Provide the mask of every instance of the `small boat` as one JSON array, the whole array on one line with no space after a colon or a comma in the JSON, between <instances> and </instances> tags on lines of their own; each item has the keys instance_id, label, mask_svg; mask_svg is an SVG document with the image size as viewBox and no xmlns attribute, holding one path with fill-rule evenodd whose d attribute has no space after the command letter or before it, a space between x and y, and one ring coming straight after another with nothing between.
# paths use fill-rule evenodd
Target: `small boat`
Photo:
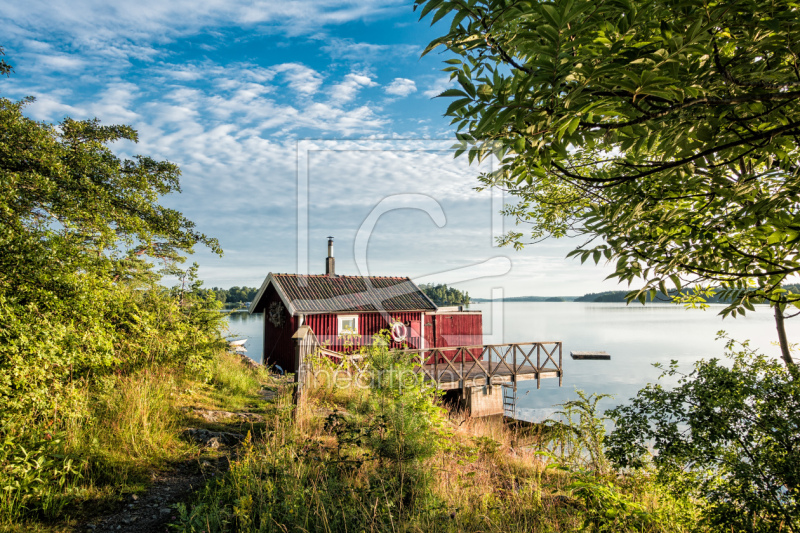
<instances>
[{"instance_id":1,"label":"small boat","mask_svg":"<svg viewBox=\"0 0 800 533\"><path fill-rule=\"evenodd\" d=\"M240 339L242 340L228 341L231 346L243 346L247 340L248 339Z\"/></svg>"}]
</instances>

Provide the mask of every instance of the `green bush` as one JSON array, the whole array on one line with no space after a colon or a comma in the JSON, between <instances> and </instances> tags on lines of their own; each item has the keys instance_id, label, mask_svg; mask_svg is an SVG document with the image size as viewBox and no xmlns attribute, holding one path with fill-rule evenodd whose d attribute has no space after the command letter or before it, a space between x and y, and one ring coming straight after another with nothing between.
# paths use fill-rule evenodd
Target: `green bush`
<instances>
[{"instance_id":1,"label":"green bush","mask_svg":"<svg viewBox=\"0 0 800 533\"><path fill-rule=\"evenodd\" d=\"M731 366L726 366L716 359L698 362L690 375L680 373L674 360L662 377L678 377L678 385L670 390L654 383L641 390L631 403L607 412L616 420L616 428L607 441L610 458L620 467L642 468L652 460L660 480L669 485L678 494L688 494L707 502L703 519L710 525L725 531L800 531L800 384L781 363L754 352L746 345L728 341L727 348ZM648 453L651 445L656 455Z\"/></svg>"},{"instance_id":2,"label":"green bush","mask_svg":"<svg viewBox=\"0 0 800 533\"><path fill-rule=\"evenodd\" d=\"M31 98L16 103L0 97L0 389L0 525L31 513L55 517L80 474L85 476L100 454L92 442L146 461L164 452L165 434L173 425L174 414L166 410L165 385L147 377L147 369L163 368L209 380L213 357L223 343L218 330L224 318L214 294L200 291L196 265L184 270L177 268L198 243L221 253L216 241L196 231L194 224L180 213L159 204L160 197L180 191L177 165L143 156L123 160L111 150L116 141L137 141L137 133L128 126L103 126L97 120L77 121L66 119L57 125L33 121L23 114ZM159 284L163 275L177 276L181 285L170 289ZM90 427L114 428L112 439L108 431L91 435Z\"/></svg>"}]
</instances>

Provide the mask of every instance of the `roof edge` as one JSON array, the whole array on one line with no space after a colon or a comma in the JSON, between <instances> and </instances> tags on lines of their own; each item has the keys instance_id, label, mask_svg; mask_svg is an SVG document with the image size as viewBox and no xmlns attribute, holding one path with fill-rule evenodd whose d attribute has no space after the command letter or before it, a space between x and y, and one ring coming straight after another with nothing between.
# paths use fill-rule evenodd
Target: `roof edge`
<instances>
[{"instance_id":1,"label":"roof edge","mask_svg":"<svg viewBox=\"0 0 800 533\"><path fill-rule=\"evenodd\" d=\"M412 278L407 278L414 286L433 307L433 310L438 310L439 308L427 294L421 289L419 287L416 282L411 279Z\"/></svg>"},{"instance_id":2,"label":"roof edge","mask_svg":"<svg viewBox=\"0 0 800 533\"><path fill-rule=\"evenodd\" d=\"M306 275L296 274L278 274L270 272L265 279L255 297L248 308L248 313L253 314L259 311L261 301L264 297L267 290L270 285L274 285L277 293L284 305L292 316L297 316L299 313L286 294L281 286L279 278L281 276L304 277ZM341 276L339 277L358 278L389 278L399 280L410 283L417 292L430 304L430 308L422 308L403 310L405 311L429 313L436 312L439 308L433 301L410 277L404 276ZM320 314L342 312L370 312L372 311L342 310L340 311L315 311L303 314ZM376 309L375 312L381 312Z\"/></svg>"},{"instance_id":3,"label":"roof edge","mask_svg":"<svg viewBox=\"0 0 800 533\"><path fill-rule=\"evenodd\" d=\"M297 314L291 302L287 297L272 273L270 272L262 284L256 296L248 309L249 314L253 314L257 312L258 306L266 291L270 284L274 285L279 297L288 311L293 316Z\"/></svg>"}]
</instances>

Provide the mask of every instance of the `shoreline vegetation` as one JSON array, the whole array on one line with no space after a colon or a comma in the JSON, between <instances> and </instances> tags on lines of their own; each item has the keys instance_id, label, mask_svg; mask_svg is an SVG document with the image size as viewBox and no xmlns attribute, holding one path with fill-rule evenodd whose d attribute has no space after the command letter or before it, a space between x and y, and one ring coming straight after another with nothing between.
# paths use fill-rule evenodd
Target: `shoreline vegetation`
<instances>
[{"instance_id":1,"label":"shoreline vegetation","mask_svg":"<svg viewBox=\"0 0 800 533\"><path fill-rule=\"evenodd\" d=\"M247 442L227 473L198 492L193 502L178 507L180 517L176 529L186 532L251 531L267 532L306 531L412 531L493 532L572 531L583 528L599 531L696 531L700 507L689 498L673 497L646 473L620 473L613 470L602 453L603 421L594 408L599 397L582 395L579 400L564 406L563 422L542 424L509 423L499 418L470 418L456 408L444 409L440 393L411 377L413 365L378 342L363 353L370 385L353 375L338 371L325 358L315 362L320 371L305 390L299 405L293 410L287 389L264 433Z\"/></svg>"}]
</instances>

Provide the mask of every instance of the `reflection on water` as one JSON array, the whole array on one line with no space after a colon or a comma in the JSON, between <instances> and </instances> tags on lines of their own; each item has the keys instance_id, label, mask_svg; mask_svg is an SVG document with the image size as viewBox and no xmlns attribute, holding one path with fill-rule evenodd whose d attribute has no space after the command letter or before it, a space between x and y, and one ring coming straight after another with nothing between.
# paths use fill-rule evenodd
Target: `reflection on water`
<instances>
[{"instance_id":1,"label":"reflection on water","mask_svg":"<svg viewBox=\"0 0 800 533\"><path fill-rule=\"evenodd\" d=\"M236 339L247 338L245 345L249 357L261 364L263 344L263 314L261 313L251 315L246 312L235 312L228 315L228 338L234 340Z\"/></svg>"},{"instance_id":2,"label":"reflection on water","mask_svg":"<svg viewBox=\"0 0 800 533\"><path fill-rule=\"evenodd\" d=\"M658 362L665 364L674 359L687 370L697 359L723 356L724 343L715 340L717 331L724 330L736 340L750 340L753 347L770 356L779 357L778 348L772 345L776 338L773 316L765 305L746 317L722 320L717 314L724 306L714 305L708 310L686 310L679 306L660 304L644 306L612 303L538 302L509 302L496 306L502 316L493 316L493 304L487 303L473 305L484 312L484 335L491 335L493 325L503 323L502 342L563 341L564 385L559 389L557 379L542 380L541 390L537 390L535 381L521 382L518 387L518 417L529 420L539 420L551 415L554 405L576 398L575 389L593 392L614 394L618 400L604 400L600 405L604 408L617 404L632 396L647 383L655 381L661 372L651 365ZM237 338L247 337L247 354L260 363L262 348L262 315L230 314L229 323L231 335ZM605 351L611 354L611 361L571 360L569 351ZM796 321L787 321L789 340L800 338L800 328Z\"/></svg>"}]
</instances>

